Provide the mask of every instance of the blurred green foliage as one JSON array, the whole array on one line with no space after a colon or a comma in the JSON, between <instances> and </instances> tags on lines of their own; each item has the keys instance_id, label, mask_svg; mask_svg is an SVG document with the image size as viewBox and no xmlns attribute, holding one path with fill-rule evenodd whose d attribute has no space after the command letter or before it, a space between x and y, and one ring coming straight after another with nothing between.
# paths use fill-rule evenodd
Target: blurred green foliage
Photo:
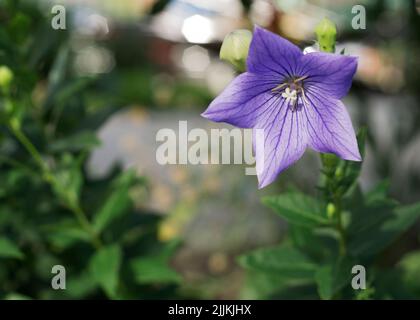
<instances>
[{"instance_id":1,"label":"blurred green foliage","mask_svg":"<svg viewBox=\"0 0 420 320\"><path fill-rule=\"evenodd\" d=\"M33 298L114 298L167 298L176 297L176 285L181 278L169 265L169 261L178 245L177 241L165 245L157 240L158 217L134 207L130 191L134 188L148 188L147 180L131 170L123 172L117 168L106 177L95 181L88 177L84 168L84 163L90 151L99 144L95 131L105 118L116 111L112 108L90 108L86 102L87 90L101 80L94 77L77 77L71 71L73 53L69 46L67 31L53 31L47 18L28 2L14 1L0 1L0 62L1 70L0 120L0 298L10 299ZM53 265L63 265L66 269L66 290L53 290L51 286Z\"/></svg>"}]
</instances>

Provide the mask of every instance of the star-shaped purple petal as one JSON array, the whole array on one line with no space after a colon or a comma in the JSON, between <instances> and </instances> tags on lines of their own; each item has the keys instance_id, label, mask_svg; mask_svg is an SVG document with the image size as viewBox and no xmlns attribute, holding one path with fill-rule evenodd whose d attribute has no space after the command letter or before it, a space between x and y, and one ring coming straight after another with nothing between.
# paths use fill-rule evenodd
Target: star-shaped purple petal
<instances>
[{"instance_id":1,"label":"star-shaped purple petal","mask_svg":"<svg viewBox=\"0 0 420 320\"><path fill-rule=\"evenodd\" d=\"M212 121L228 123L238 127L259 129L263 130L263 137L254 141L254 145L263 143L263 148L255 148L257 173L260 188L270 184L278 175L301 157L308 146L319 152L333 153L346 160L361 161L360 155L352 123L345 107L340 100L348 91L357 68L357 59L349 56L315 52L304 55L298 47L286 40L260 27L256 26L247 61L247 71L235 78L225 90L213 101L202 115Z\"/></svg>"}]
</instances>

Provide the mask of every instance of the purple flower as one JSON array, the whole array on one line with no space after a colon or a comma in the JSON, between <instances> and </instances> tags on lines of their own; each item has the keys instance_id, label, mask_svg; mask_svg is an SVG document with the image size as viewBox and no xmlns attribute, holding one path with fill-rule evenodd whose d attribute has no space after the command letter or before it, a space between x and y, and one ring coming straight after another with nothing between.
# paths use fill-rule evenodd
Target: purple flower
<instances>
[{"instance_id":1,"label":"purple flower","mask_svg":"<svg viewBox=\"0 0 420 320\"><path fill-rule=\"evenodd\" d=\"M254 148L256 155L256 166L260 189L273 182L278 174L302 157L307 146L319 152L335 154L345 160L362 161L349 115L340 99L347 94L357 67L357 58L334 54L315 52L304 55L299 48L288 41L256 25L247 60L247 71L234 79L228 86L209 106L202 116L216 122L225 122L241 128L263 129L263 139L255 141L254 133ZM264 148L255 148L255 144L263 143Z\"/></svg>"}]
</instances>

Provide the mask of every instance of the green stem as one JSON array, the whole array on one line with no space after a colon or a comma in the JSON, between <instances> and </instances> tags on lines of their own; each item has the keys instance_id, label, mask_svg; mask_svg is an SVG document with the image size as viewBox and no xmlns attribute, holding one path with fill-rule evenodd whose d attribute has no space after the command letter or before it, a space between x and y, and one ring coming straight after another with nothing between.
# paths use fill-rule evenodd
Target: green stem
<instances>
[{"instance_id":1,"label":"green stem","mask_svg":"<svg viewBox=\"0 0 420 320\"><path fill-rule=\"evenodd\" d=\"M32 157L36 162L42 171L43 177L46 181L46 182L52 186L54 186L55 178L49 168L36 148L19 127L9 123L9 127L11 131L18 140L25 148ZM67 204L66 206L74 215L76 219L80 225L90 236L92 245L98 250L102 245L101 241L90 222L86 214L83 210L79 205L71 205Z\"/></svg>"},{"instance_id":2,"label":"green stem","mask_svg":"<svg viewBox=\"0 0 420 320\"><path fill-rule=\"evenodd\" d=\"M17 127L9 123L9 127L12 132L18 140L25 148L30 154L40 167L43 171L43 173L44 173L48 172L48 168L37 149L21 130Z\"/></svg>"},{"instance_id":3,"label":"green stem","mask_svg":"<svg viewBox=\"0 0 420 320\"><path fill-rule=\"evenodd\" d=\"M338 162L336 160L335 156L320 153L321 159L323 166L321 171L325 178L323 181L324 191L324 197L328 202L333 204L334 210L334 215L332 216L334 220L334 227L338 234L339 256L345 256L346 252L346 234L343 222L342 209L342 196L339 190L340 181L337 179L336 174Z\"/></svg>"},{"instance_id":4,"label":"green stem","mask_svg":"<svg viewBox=\"0 0 420 320\"><path fill-rule=\"evenodd\" d=\"M339 255L341 256L345 256L346 254L346 237L342 219L342 213L340 200L338 200L335 205L336 206L337 214L337 229L339 236Z\"/></svg>"},{"instance_id":5,"label":"green stem","mask_svg":"<svg viewBox=\"0 0 420 320\"><path fill-rule=\"evenodd\" d=\"M102 245L101 241L96 232L92 226L85 213L81 207L77 205L77 206L68 207L74 214L81 227L85 229L86 232L90 235L92 244L96 249L101 249Z\"/></svg>"}]
</instances>

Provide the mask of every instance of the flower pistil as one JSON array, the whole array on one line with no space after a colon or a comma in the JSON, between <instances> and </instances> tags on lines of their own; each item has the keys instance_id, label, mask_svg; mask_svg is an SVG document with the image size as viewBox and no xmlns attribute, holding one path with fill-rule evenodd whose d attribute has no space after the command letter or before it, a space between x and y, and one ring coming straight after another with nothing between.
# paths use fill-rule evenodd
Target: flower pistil
<instances>
[{"instance_id":1,"label":"flower pistil","mask_svg":"<svg viewBox=\"0 0 420 320\"><path fill-rule=\"evenodd\" d=\"M271 90L272 92L276 92L280 93L283 89L281 96L286 99L286 103L290 106L292 111L295 111L298 102L299 94L301 95L301 99L305 105L307 102L306 98L303 84L303 80L307 78L307 76L303 76L301 77L293 77L290 79L288 79Z\"/></svg>"}]
</instances>

